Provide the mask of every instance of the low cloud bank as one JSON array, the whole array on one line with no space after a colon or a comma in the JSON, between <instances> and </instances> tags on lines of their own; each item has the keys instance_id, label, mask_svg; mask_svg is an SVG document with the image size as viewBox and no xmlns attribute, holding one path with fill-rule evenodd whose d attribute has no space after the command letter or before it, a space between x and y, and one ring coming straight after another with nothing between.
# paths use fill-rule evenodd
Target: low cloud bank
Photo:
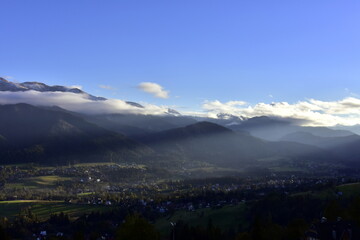
<instances>
[{"instance_id":1,"label":"low cloud bank","mask_svg":"<svg viewBox=\"0 0 360 240\"><path fill-rule=\"evenodd\" d=\"M109 99L102 101L96 101L88 99L88 95L68 92L40 92L36 91L14 92L2 91L4 92L0 92L0 104L7 104L26 103L37 106L57 106L71 111L89 114L108 114L112 113L135 114L149 114L158 115L165 114L167 107L163 106L158 106L150 104L141 103L145 108L139 108L126 103L125 101L116 99Z\"/></svg>"},{"instance_id":2,"label":"low cloud bank","mask_svg":"<svg viewBox=\"0 0 360 240\"><path fill-rule=\"evenodd\" d=\"M212 117L216 118L218 114L229 114L245 118L249 118L259 116L264 116L291 119L298 124L309 126L334 126L339 125L350 126L360 124L360 98L348 97L338 101L322 101L314 99L310 99L294 103L282 102L249 104L243 101L236 101L222 102L217 100L211 101L205 101L202 106L203 111L183 113L187 115ZM37 106L57 106L71 111L89 114L109 114L113 113L132 114L140 114L163 115L167 114L168 106L159 106L140 102L144 108L140 108L126 103L125 101L117 99L110 99L99 101L89 99L88 95L69 92L42 92L30 90L32 91L16 92L0 91L0 104L7 104L26 103Z\"/></svg>"},{"instance_id":3,"label":"low cloud bank","mask_svg":"<svg viewBox=\"0 0 360 240\"><path fill-rule=\"evenodd\" d=\"M338 101L322 101L314 99L310 99L305 101L301 101L291 104L287 102L259 103L252 105L246 104L245 102L239 101L221 102L217 100L213 101L205 101L202 106L204 110L209 117L215 117L220 113L226 113L247 118L259 116L266 116L293 119L308 126L330 126L341 125L350 126L360 123L360 99L352 97L348 97Z\"/></svg>"}]
</instances>

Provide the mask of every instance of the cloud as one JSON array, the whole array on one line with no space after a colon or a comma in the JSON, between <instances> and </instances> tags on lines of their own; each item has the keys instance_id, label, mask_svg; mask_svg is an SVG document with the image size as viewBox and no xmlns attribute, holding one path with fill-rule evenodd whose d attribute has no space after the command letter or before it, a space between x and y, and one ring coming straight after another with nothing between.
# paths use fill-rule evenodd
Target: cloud
<instances>
[{"instance_id":1,"label":"cloud","mask_svg":"<svg viewBox=\"0 0 360 240\"><path fill-rule=\"evenodd\" d=\"M139 108L126 103L125 101L117 99L109 99L102 101L97 101L89 99L87 94L78 94L70 92L42 92L34 91L16 92L0 91L0 104L7 104L26 103L37 106L57 106L71 111L89 114L108 114L112 113L135 114L147 114L160 115L165 114L168 108L165 106L159 106L145 103L141 103L145 108Z\"/></svg>"},{"instance_id":2,"label":"cloud","mask_svg":"<svg viewBox=\"0 0 360 240\"><path fill-rule=\"evenodd\" d=\"M148 82L143 82L138 85L138 88L145 92L149 93L158 98L163 98L165 99L169 97L169 92L165 90L162 86L156 83Z\"/></svg>"},{"instance_id":3,"label":"cloud","mask_svg":"<svg viewBox=\"0 0 360 240\"><path fill-rule=\"evenodd\" d=\"M231 101L224 103L221 102L217 100L213 101L205 101L202 107L203 107L204 110L210 113L210 115L216 116L219 113L233 113L238 111L240 105L241 106L242 106L246 104L246 102L240 101Z\"/></svg>"},{"instance_id":4,"label":"cloud","mask_svg":"<svg viewBox=\"0 0 360 240\"><path fill-rule=\"evenodd\" d=\"M292 119L302 122L303 125L312 126L325 126L346 125L350 126L360 123L360 99L352 97L348 97L338 101L322 101L314 99L310 99L305 101L301 101L291 104L287 102L259 103L252 105L242 104L234 105L238 101L222 102L217 100L211 101L205 101L202 106L203 109L209 117L216 117L218 113L226 113L241 117L269 116Z\"/></svg>"},{"instance_id":5,"label":"cloud","mask_svg":"<svg viewBox=\"0 0 360 240\"><path fill-rule=\"evenodd\" d=\"M194 112L185 112L186 115L211 117L216 118L218 113L225 113L244 118L249 118L259 116L266 116L290 119L297 123L307 126L332 126L339 125L352 126L360 123L360 98L352 97L348 97L337 101L324 101L316 99L309 99L293 103L283 102L261 103L251 104L244 101L234 101L222 102L218 100L208 101L204 101L202 105L202 110ZM26 103L38 106L57 106L71 111L90 114L108 114L112 113L135 114L164 115L168 110L169 106L159 106L141 102L139 103L145 108L140 108L126 103L126 101L117 99L109 99L101 101L91 100L87 94L83 94L68 92L42 92L30 90L32 91L18 92L0 91L0 104L7 104Z\"/></svg>"},{"instance_id":6,"label":"cloud","mask_svg":"<svg viewBox=\"0 0 360 240\"><path fill-rule=\"evenodd\" d=\"M360 114L360 99L353 97L349 97L339 101L329 102L312 99L310 101L311 103L327 113L332 114L339 114L343 115L350 114L356 114L356 115Z\"/></svg>"},{"instance_id":7,"label":"cloud","mask_svg":"<svg viewBox=\"0 0 360 240\"><path fill-rule=\"evenodd\" d=\"M113 87L108 85L99 85L100 88L108 90L115 90L117 89Z\"/></svg>"},{"instance_id":8,"label":"cloud","mask_svg":"<svg viewBox=\"0 0 360 240\"><path fill-rule=\"evenodd\" d=\"M71 88L76 88L82 90L83 87L80 85L72 85L68 87Z\"/></svg>"},{"instance_id":9,"label":"cloud","mask_svg":"<svg viewBox=\"0 0 360 240\"><path fill-rule=\"evenodd\" d=\"M240 106L245 105L248 103L244 101L228 101L226 104L230 106Z\"/></svg>"}]
</instances>

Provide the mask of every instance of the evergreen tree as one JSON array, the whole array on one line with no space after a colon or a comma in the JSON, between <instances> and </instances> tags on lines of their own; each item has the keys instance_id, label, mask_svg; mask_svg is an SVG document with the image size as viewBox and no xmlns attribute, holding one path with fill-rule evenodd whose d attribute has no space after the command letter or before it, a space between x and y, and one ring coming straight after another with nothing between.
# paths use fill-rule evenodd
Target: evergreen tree
<instances>
[{"instance_id":1,"label":"evergreen tree","mask_svg":"<svg viewBox=\"0 0 360 240\"><path fill-rule=\"evenodd\" d=\"M130 215L126 217L125 222L121 225L117 231L116 235L116 239L121 240L156 240L160 239L159 233L155 230L154 226L151 224L145 219L136 214L134 215Z\"/></svg>"}]
</instances>

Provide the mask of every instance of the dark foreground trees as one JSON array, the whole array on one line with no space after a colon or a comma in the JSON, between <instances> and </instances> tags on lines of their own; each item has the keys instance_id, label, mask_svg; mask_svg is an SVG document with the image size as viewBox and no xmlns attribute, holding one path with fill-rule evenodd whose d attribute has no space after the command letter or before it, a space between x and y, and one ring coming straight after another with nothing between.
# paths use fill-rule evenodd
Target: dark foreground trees
<instances>
[{"instance_id":1,"label":"dark foreground trees","mask_svg":"<svg viewBox=\"0 0 360 240\"><path fill-rule=\"evenodd\" d=\"M134 215L130 215L125 218L125 222L120 226L116 233L116 239L121 240L159 240L160 236L153 225L148 222L147 220L136 214Z\"/></svg>"}]
</instances>

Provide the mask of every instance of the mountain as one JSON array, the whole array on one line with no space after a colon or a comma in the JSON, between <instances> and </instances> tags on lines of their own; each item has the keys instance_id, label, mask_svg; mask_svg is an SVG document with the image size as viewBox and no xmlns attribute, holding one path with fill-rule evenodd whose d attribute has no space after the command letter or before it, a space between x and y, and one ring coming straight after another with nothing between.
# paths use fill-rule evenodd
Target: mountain
<instances>
[{"instance_id":1,"label":"mountain","mask_svg":"<svg viewBox=\"0 0 360 240\"><path fill-rule=\"evenodd\" d=\"M58 107L45 107L41 108L26 104L16 104L14 105L0 105L0 164L9 163L18 163L35 162L47 164L66 164L70 162L129 161L143 161L147 159L158 161L157 157L169 164L177 162L203 162L225 167L242 168L249 165L264 166L268 165L262 159L285 160L333 161L334 157L326 151L316 147L293 142L269 142L242 132L236 132L220 125L208 122L197 122L191 118L168 116L164 117L128 115L109 115L93 116L92 120L104 123L106 118L107 123L113 121L113 128L121 126L138 133L133 140L121 134L105 129L87 121L81 114L74 114ZM125 123L133 123L131 127L119 124L123 121ZM181 125L189 123L185 126L173 128L174 124ZM169 126L167 130L155 132L155 131ZM135 128L143 123L143 128Z\"/></svg>"},{"instance_id":2,"label":"mountain","mask_svg":"<svg viewBox=\"0 0 360 240\"><path fill-rule=\"evenodd\" d=\"M289 134L283 137L283 140L300 143L308 144L319 147L323 149L327 150L340 159L341 159L342 163L348 164L353 167L360 166L360 136L355 134L349 136L335 137L324 137L316 136L310 133L304 132L297 132L295 133Z\"/></svg>"},{"instance_id":3,"label":"mountain","mask_svg":"<svg viewBox=\"0 0 360 240\"><path fill-rule=\"evenodd\" d=\"M303 158L316 161L316 159L323 160L329 160L333 159L327 151L311 146L297 143L281 142L268 142L244 133L238 133L219 125L208 122L200 122L188 126L150 134L144 137L137 139L158 152L167 153L168 155L180 157L186 161L202 161L225 167L232 167L241 168L247 165L259 164L262 167L265 163L257 162L262 159L272 159L276 160L285 159L294 159L298 160Z\"/></svg>"},{"instance_id":4,"label":"mountain","mask_svg":"<svg viewBox=\"0 0 360 240\"><path fill-rule=\"evenodd\" d=\"M228 135L232 136L235 135L234 132L229 129L213 123L207 122L200 122L198 123L192 124L184 127L172 129L156 133L147 136L142 140L152 145L156 144L160 144L168 142L179 141L177 140L183 141L187 139L207 137L212 136L210 137L217 136L215 137Z\"/></svg>"},{"instance_id":5,"label":"mountain","mask_svg":"<svg viewBox=\"0 0 360 240\"><path fill-rule=\"evenodd\" d=\"M247 163L262 156L258 152L251 148L252 141L256 141L259 144L252 144L255 145L259 145L263 144L262 141L248 136L244 139L239 138L237 134L226 128L216 124L208 122L199 122L185 127L177 128L150 134L137 140L149 146L158 152L176 157L190 162L197 161L201 161L228 167L231 166L235 166L239 167L239 164ZM239 143L241 140L243 144Z\"/></svg>"},{"instance_id":6,"label":"mountain","mask_svg":"<svg viewBox=\"0 0 360 240\"><path fill-rule=\"evenodd\" d=\"M50 86L40 82L30 82L16 83L12 82L0 77L0 91L23 92L33 90L33 91L44 92L69 92L77 94L80 94L87 98L87 99L95 101L103 101L108 99L105 99L107 98L94 96L90 94L85 92L78 88L69 87L57 85L53 86ZM141 104L135 102L127 101L125 102L133 107L144 108Z\"/></svg>"},{"instance_id":7,"label":"mountain","mask_svg":"<svg viewBox=\"0 0 360 240\"><path fill-rule=\"evenodd\" d=\"M183 116L174 109L167 109L163 115L123 114L108 114L90 115L72 112L55 106L36 107L26 104L0 105L0 163L19 162L27 162L31 161L60 163L78 161L107 161L111 160L120 161L124 160L135 161L147 156L154 157L153 153L171 160L176 158L187 162L198 161L210 163L221 166L241 167L245 164L264 164L261 160L266 159L309 160L318 161L340 159L355 159L360 145L359 136L345 130L336 130L323 127L306 127L295 125L292 120L272 118L264 116L247 119L228 114L219 114L216 119ZM50 86L43 83L33 82L16 83L0 78L0 91L15 92L35 91L42 92L67 92L75 94L80 94L94 101L105 101L107 99L91 95L79 89L62 86ZM137 102L126 102L135 108L145 108Z\"/></svg>"},{"instance_id":8,"label":"mountain","mask_svg":"<svg viewBox=\"0 0 360 240\"><path fill-rule=\"evenodd\" d=\"M241 117L240 117L229 114L224 113L221 113L217 114L216 118L202 117L197 117L199 116L193 117L193 118L200 122L203 121L211 122L225 127L229 127L233 125L239 125L246 119Z\"/></svg>"},{"instance_id":9,"label":"mountain","mask_svg":"<svg viewBox=\"0 0 360 240\"><path fill-rule=\"evenodd\" d=\"M169 108L168 107L166 114L174 116L181 116L181 114L177 111L173 109Z\"/></svg>"},{"instance_id":10,"label":"mountain","mask_svg":"<svg viewBox=\"0 0 360 240\"><path fill-rule=\"evenodd\" d=\"M256 117L248 119L244 121L237 125L230 125L229 128L236 131L243 131L248 132L252 135L266 140L275 141L279 140L283 135L287 133L292 131L294 127L290 122L283 120L275 119L264 116L260 117Z\"/></svg>"},{"instance_id":11,"label":"mountain","mask_svg":"<svg viewBox=\"0 0 360 240\"><path fill-rule=\"evenodd\" d=\"M339 130L343 130L350 131L356 134L360 135L360 124L355 124L357 125L349 126L337 125L333 127L331 127L332 129Z\"/></svg>"},{"instance_id":12,"label":"mountain","mask_svg":"<svg viewBox=\"0 0 360 240\"><path fill-rule=\"evenodd\" d=\"M35 107L27 104L16 104L14 105L0 105L0 133L1 137L0 146L0 163L39 162L48 164L74 162L109 161L122 161L126 160L133 161L138 160L143 156L152 152L149 148L120 134L109 131L90 123L79 117L58 109L54 110Z\"/></svg>"},{"instance_id":13,"label":"mountain","mask_svg":"<svg viewBox=\"0 0 360 240\"><path fill-rule=\"evenodd\" d=\"M144 108L145 107L140 104L135 102L127 101L126 102L126 103L132 106L140 108Z\"/></svg>"},{"instance_id":14,"label":"mountain","mask_svg":"<svg viewBox=\"0 0 360 240\"><path fill-rule=\"evenodd\" d=\"M242 123L234 125L229 125L228 127L233 130L238 131L248 132L252 135L263 139L271 141L275 141L284 140L283 137L289 134L297 132L304 132L312 134L316 136L323 137L342 137L354 135L354 133L349 131L343 130L336 130L324 127L309 127L299 126L292 123L292 122L285 119L277 119L263 116L261 117L256 117L245 120Z\"/></svg>"},{"instance_id":15,"label":"mountain","mask_svg":"<svg viewBox=\"0 0 360 240\"><path fill-rule=\"evenodd\" d=\"M0 91L15 92L37 91L38 92L66 92L70 93L79 94L83 97L93 101L106 101L107 99L103 97L94 96L86 92L85 92L78 88L62 86L58 85L52 86L39 82L28 82L18 83L12 82L0 77ZM169 108L164 110L164 115L171 116L182 116L179 112L173 109ZM133 107L138 108L144 109L145 107L138 103L131 101L125 101L125 103ZM46 99L44 99L44 103L46 103Z\"/></svg>"},{"instance_id":16,"label":"mountain","mask_svg":"<svg viewBox=\"0 0 360 240\"><path fill-rule=\"evenodd\" d=\"M114 131L131 137L136 136L140 136L152 133L185 126L198 122L191 117L187 117L176 114L175 116L171 114L160 116L162 115L153 115L119 114L103 114L101 115L82 115L82 117L88 121L111 131Z\"/></svg>"},{"instance_id":17,"label":"mountain","mask_svg":"<svg viewBox=\"0 0 360 240\"><path fill-rule=\"evenodd\" d=\"M342 156L340 157L350 165L348 166L354 167L352 168L360 167L360 140L356 140L356 141L349 142L345 144L331 148L331 151L338 156Z\"/></svg>"},{"instance_id":18,"label":"mountain","mask_svg":"<svg viewBox=\"0 0 360 240\"><path fill-rule=\"evenodd\" d=\"M218 114L217 115L217 119L227 120L236 121L242 122L244 119L244 118L236 116L231 114L225 113L220 113Z\"/></svg>"},{"instance_id":19,"label":"mountain","mask_svg":"<svg viewBox=\"0 0 360 240\"><path fill-rule=\"evenodd\" d=\"M78 88L74 88L70 87L56 85L54 86L50 86L43 83L37 82L30 82L16 83L12 82L0 77L0 91L22 92L31 90L41 92L69 92L77 94L81 94L87 97L88 99L98 101L106 100L105 98L101 97L97 97L89 94L83 91Z\"/></svg>"},{"instance_id":20,"label":"mountain","mask_svg":"<svg viewBox=\"0 0 360 240\"><path fill-rule=\"evenodd\" d=\"M360 141L360 136L355 134L347 136L333 137L325 137L317 136L309 132L296 132L284 136L282 139L284 141L288 141L295 142L312 145L327 149L331 149L329 148L344 146L351 143L358 141Z\"/></svg>"}]
</instances>

